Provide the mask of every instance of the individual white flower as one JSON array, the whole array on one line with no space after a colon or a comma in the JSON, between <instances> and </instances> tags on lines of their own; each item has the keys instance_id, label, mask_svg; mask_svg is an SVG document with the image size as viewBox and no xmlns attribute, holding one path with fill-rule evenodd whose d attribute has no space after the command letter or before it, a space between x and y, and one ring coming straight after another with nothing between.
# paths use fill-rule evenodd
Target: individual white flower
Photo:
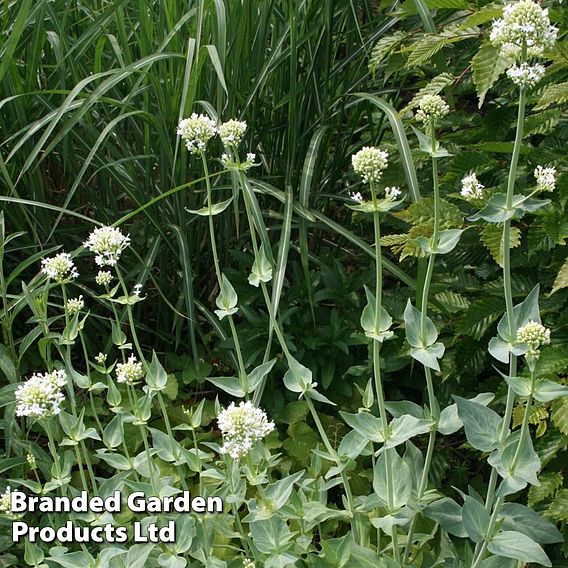
<instances>
[{"instance_id":1,"label":"individual white flower","mask_svg":"<svg viewBox=\"0 0 568 568\"><path fill-rule=\"evenodd\" d=\"M386 187L384 191L385 191L385 195L387 199L392 200L394 200L401 195L402 192L399 187Z\"/></svg>"},{"instance_id":2,"label":"individual white flower","mask_svg":"<svg viewBox=\"0 0 568 568\"><path fill-rule=\"evenodd\" d=\"M95 228L83 245L96 255L95 260L98 266L112 266L116 265L122 252L130 243L130 237L124 234L117 228L109 226Z\"/></svg>"},{"instance_id":3,"label":"individual white flower","mask_svg":"<svg viewBox=\"0 0 568 568\"><path fill-rule=\"evenodd\" d=\"M37 469L37 466L36 459L34 455L30 453L28 453L26 457L29 468L33 470Z\"/></svg>"},{"instance_id":4,"label":"individual white flower","mask_svg":"<svg viewBox=\"0 0 568 568\"><path fill-rule=\"evenodd\" d=\"M536 179L537 183L536 191L547 191L549 192L554 191L556 182L556 169L553 167L549 167L545 168L539 164L534 171L534 175Z\"/></svg>"},{"instance_id":5,"label":"individual white flower","mask_svg":"<svg viewBox=\"0 0 568 568\"><path fill-rule=\"evenodd\" d=\"M223 434L224 443L220 451L229 455L234 459L238 459L246 455L250 450L255 442L260 440L269 434L274 428L274 423L268 421L266 413L260 409L255 407L250 401L245 402L241 401L237 407L233 401L228 407L219 413L218 420L218 425Z\"/></svg>"},{"instance_id":6,"label":"individual white flower","mask_svg":"<svg viewBox=\"0 0 568 568\"><path fill-rule=\"evenodd\" d=\"M475 201L481 199L483 196L484 185L481 184L478 180L475 173L471 172L470 174L461 179L461 183L462 187L460 193L466 200L471 201Z\"/></svg>"},{"instance_id":7,"label":"individual white flower","mask_svg":"<svg viewBox=\"0 0 568 568\"><path fill-rule=\"evenodd\" d=\"M206 115L194 113L188 118L183 119L178 123L177 133L185 143L189 152L193 154L197 154L205 151L207 143L216 133L217 129L214 121Z\"/></svg>"},{"instance_id":8,"label":"individual white flower","mask_svg":"<svg viewBox=\"0 0 568 568\"><path fill-rule=\"evenodd\" d=\"M141 362L137 362L137 358L132 354L128 359L126 363L118 363L116 366L116 378L117 382L133 385L144 377L144 370Z\"/></svg>"},{"instance_id":9,"label":"individual white flower","mask_svg":"<svg viewBox=\"0 0 568 568\"><path fill-rule=\"evenodd\" d=\"M527 344L528 348L526 355L532 357L537 358L539 355L539 349L541 345L550 344L550 329L535 321L531 320L517 331L517 342Z\"/></svg>"},{"instance_id":10,"label":"individual white flower","mask_svg":"<svg viewBox=\"0 0 568 568\"><path fill-rule=\"evenodd\" d=\"M351 192L349 195L351 200L352 200L358 203L362 203L363 201L363 197L361 193L359 192Z\"/></svg>"},{"instance_id":11,"label":"individual white flower","mask_svg":"<svg viewBox=\"0 0 568 568\"><path fill-rule=\"evenodd\" d=\"M83 295L81 295L77 298L72 298L67 300L66 306L66 310L69 315L73 316L78 313L84 308L84 304Z\"/></svg>"},{"instance_id":12,"label":"individual white flower","mask_svg":"<svg viewBox=\"0 0 568 568\"><path fill-rule=\"evenodd\" d=\"M11 495L11 489L9 485L3 494L0 495L0 514L6 515L10 517L14 517L16 515L12 512Z\"/></svg>"},{"instance_id":13,"label":"individual white flower","mask_svg":"<svg viewBox=\"0 0 568 568\"><path fill-rule=\"evenodd\" d=\"M379 181L388 164L388 152L375 147L370 147L366 146L352 156L352 165L355 172L360 175L364 183L373 183Z\"/></svg>"},{"instance_id":14,"label":"individual white flower","mask_svg":"<svg viewBox=\"0 0 568 568\"><path fill-rule=\"evenodd\" d=\"M516 85L524 87L531 87L537 84L542 78L544 76L545 70L544 66L537 64L530 65L527 63L522 63L518 65L514 65L507 70L507 75L512 81Z\"/></svg>"},{"instance_id":15,"label":"individual white flower","mask_svg":"<svg viewBox=\"0 0 568 568\"><path fill-rule=\"evenodd\" d=\"M95 362L100 365L104 365L105 364L107 359L107 355L101 352L100 351L96 357L95 355Z\"/></svg>"},{"instance_id":16,"label":"individual white flower","mask_svg":"<svg viewBox=\"0 0 568 568\"><path fill-rule=\"evenodd\" d=\"M59 283L75 279L79 276L79 274L69 253L62 252L50 258L45 258L41 260L42 271L47 277L52 279Z\"/></svg>"},{"instance_id":17,"label":"individual white flower","mask_svg":"<svg viewBox=\"0 0 568 568\"><path fill-rule=\"evenodd\" d=\"M218 128L218 132L223 144L226 146L233 146L235 147L239 145L243 138L247 128L247 122L232 119L221 124Z\"/></svg>"},{"instance_id":18,"label":"individual white flower","mask_svg":"<svg viewBox=\"0 0 568 568\"><path fill-rule=\"evenodd\" d=\"M418 101L418 105L419 109L416 113L415 117L419 122L423 122L426 126L430 126L432 122L444 117L448 114L450 110L448 104L438 95L423 95Z\"/></svg>"},{"instance_id":19,"label":"individual white flower","mask_svg":"<svg viewBox=\"0 0 568 568\"><path fill-rule=\"evenodd\" d=\"M111 272L107 271L99 271L95 277L95 281L98 285L108 287L110 284L113 278Z\"/></svg>"},{"instance_id":20,"label":"individual white flower","mask_svg":"<svg viewBox=\"0 0 568 568\"><path fill-rule=\"evenodd\" d=\"M542 55L544 51L553 47L556 41L558 29L550 24L547 10L531 0L522 0L506 5L503 12L503 17L494 21L490 35L490 41L494 46L499 48L504 55L518 59L522 57L523 44L526 48L526 54L528 58L538 57Z\"/></svg>"},{"instance_id":21,"label":"individual white flower","mask_svg":"<svg viewBox=\"0 0 568 568\"><path fill-rule=\"evenodd\" d=\"M134 287L133 290L133 294L137 296L140 296L143 286L141 283L137 283Z\"/></svg>"},{"instance_id":22,"label":"individual white flower","mask_svg":"<svg viewBox=\"0 0 568 568\"><path fill-rule=\"evenodd\" d=\"M16 416L28 416L34 418L44 418L59 414L61 410L60 406L65 398L61 391L67 382L67 376L64 370L55 370L50 373L40 374L33 374L31 378L17 388L15 393L16 403Z\"/></svg>"}]
</instances>

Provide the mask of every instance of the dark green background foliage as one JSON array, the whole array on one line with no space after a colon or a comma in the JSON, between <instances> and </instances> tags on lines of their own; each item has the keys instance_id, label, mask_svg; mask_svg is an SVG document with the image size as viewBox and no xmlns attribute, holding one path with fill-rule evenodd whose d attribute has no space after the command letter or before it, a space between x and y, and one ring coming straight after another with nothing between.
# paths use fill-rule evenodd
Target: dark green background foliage
<instances>
[{"instance_id":1,"label":"dark green background foliage","mask_svg":"<svg viewBox=\"0 0 568 568\"><path fill-rule=\"evenodd\" d=\"M247 120L246 150L255 152L260 165L250 173L261 207L275 258L279 253L286 190L292 191L294 206L280 319L296 358L312 370L320 386L342 410L356 411L369 376L368 341L359 326L365 284L373 286L372 224L344 206L349 192L359 190L350 165L351 154L366 144L388 148L391 162L382 182L401 186L406 196L404 211L387 218L382 240L393 268L385 272L385 305L395 320L395 338L382 348L387 398L423 402L423 374L407 355L401 323L407 298L414 299L425 270L410 239L431 233L430 164L406 126L422 200L415 202L388 117L365 93L387 100L400 114L391 116L393 123L408 125L412 110L404 110L419 89L443 94L453 110L440 124L440 142L453 156L440 160L444 228L461 228L473 208L459 197L460 179L473 170L491 192L504 188L514 132L516 95L511 84L501 77L492 86L484 79L492 54L474 59L495 13L491 5L460 0L431 0L426 3L346 0L236 2L229 0L196 1L8 0L1 4L0 91L0 178L5 236L22 232L3 247L3 269L6 282L2 320L4 344L0 351L4 385L21 379L40 362L38 350L25 339L36 328L21 287L37 273L41 256L61 245L67 251L78 249L95 222L118 223L134 243L122 259L130 283L142 282L147 299L134 309L143 344L167 355L168 370L178 379L174 406L216 395L204 377L233 368L227 329L210 314L217 293L205 218L190 216L185 209L202 207L205 192L198 160L191 160L174 133L178 120L194 111ZM538 366L543 377L564 379L568 360L568 239L566 149L568 142L568 44L561 35L544 82L531 92L518 180L520 189L531 185L536 164L555 165L560 173L551 206L514 224L513 293L518 302L540 281L542 321L552 329L552 344L544 349ZM441 403L449 404L452 394L471 396L483 391L496 391L498 404L505 392L486 350L504 308L500 256L500 231L480 222L465 232L457 249L437 261L429 311L447 348L436 385ZM242 203L237 203L215 219L221 262L240 296L238 327L248 365L260 363L266 343L268 317L247 279L253 257ZM565 526L568 519L568 490L564 482L568 437L568 402L565 397L534 411L535 446L545 465L541 486L520 497ZM295 401L280 383L284 364L262 400L280 427L281 449L296 466L307 466L308 448L319 442L303 403ZM431 478L438 485L485 486L488 472L458 434L436 452ZM88 331L94 353L109 345L110 323L103 317L91 317ZM5 459L21 455L18 425L9 414L4 418ZM83 294L95 289L92 261L78 258ZM231 176L215 176L216 201L233 194ZM562 31L568 28L568 10L555 3L550 18ZM337 414L324 417L328 429L339 440L347 429ZM355 480L357 493L370 490L365 462ZM218 142L210 146L210 170L221 171ZM88 307L97 314L94 292ZM12 394L8 384L2 402ZM478 93L486 93L480 108Z\"/></svg>"}]
</instances>

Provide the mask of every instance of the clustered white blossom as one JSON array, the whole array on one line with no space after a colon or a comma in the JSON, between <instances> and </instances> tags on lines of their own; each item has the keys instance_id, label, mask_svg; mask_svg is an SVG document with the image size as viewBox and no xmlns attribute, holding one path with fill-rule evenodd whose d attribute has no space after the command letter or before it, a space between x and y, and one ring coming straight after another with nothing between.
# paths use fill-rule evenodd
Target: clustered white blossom
<instances>
[{"instance_id":1,"label":"clustered white blossom","mask_svg":"<svg viewBox=\"0 0 568 568\"><path fill-rule=\"evenodd\" d=\"M426 126L430 126L435 121L447 115L450 109L447 103L438 95L423 95L418 102L419 109L416 113L415 117L419 122L423 122Z\"/></svg>"},{"instance_id":2,"label":"clustered white blossom","mask_svg":"<svg viewBox=\"0 0 568 568\"><path fill-rule=\"evenodd\" d=\"M8 516L15 516L12 511L11 498L11 489L9 485L3 494L0 495L0 514L4 514Z\"/></svg>"},{"instance_id":3,"label":"clustered white blossom","mask_svg":"<svg viewBox=\"0 0 568 568\"><path fill-rule=\"evenodd\" d=\"M483 196L484 185L479 182L475 173L471 172L470 174L464 177L461 181L462 187L460 193L465 199L473 201L481 199Z\"/></svg>"},{"instance_id":4,"label":"clustered white blossom","mask_svg":"<svg viewBox=\"0 0 568 568\"><path fill-rule=\"evenodd\" d=\"M67 382L67 376L64 370L55 370L50 373L40 374L36 373L23 384L19 386L15 393L16 405L16 416L28 416L34 418L44 418L59 414L61 410L60 407L65 398L61 391Z\"/></svg>"},{"instance_id":5,"label":"clustered white blossom","mask_svg":"<svg viewBox=\"0 0 568 568\"><path fill-rule=\"evenodd\" d=\"M218 132L222 142L226 146L233 146L235 147L239 145L243 138L247 128L247 123L244 121L240 121L232 119L221 124L218 128Z\"/></svg>"},{"instance_id":6,"label":"clustered white blossom","mask_svg":"<svg viewBox=\"0 0 568 568\"><path fill-rule=\"evenodd\" d=\"M246 558L243 561L243 568L256 568L256 565L254 561L250 559Z\"/></svg>"},{"instance_id":7,"label":"clustered white blossom","mask_svg":"<svg viewBox=\"0 0 568 568\"><path fill-rule=\"evenodd\" d=\"M100 351L96 357L95 355L95 362L99 364L99 365L103 365L105 364L107 359L107 355L101 352Z\"/></svg>"},{"instance_id":8,"label":"clustered white blossom","mask_svg":"<svg viewBox=\"0 0 568 568\"><path fill-rule=\"evenodd\" d=\"M122 252L130 243L130 237L125 235L117 228L109 226L95 228L83 245L92 252L96 254L95 260L98 266L112 266L116 265ZM97 277L101 276L100 272Z\"/></svg>"},{"instance_id":9,"label":"clustered white blossom","mask_svg":"<svg viewBox=\"0 0 568 568\"><path fill-rule=\"evenodd\" d=\"M76 279L79 275L79 274L69 253L62 252L50 258L45 258L41 260L42 271L47 277L53 279L58 283L62 283L66 281Z\"/></svg>"},{"instance_id":10,"label":"clustered white blossom","mask_svg":"<svg viewBox=\"0 0 568 568\"><path fill-rule=\"evenodd\" d=\"M194 113L188 118L182 119L178 125L177 133L185 143L189 152L193 154L197 154L204 151L208 142L216 133L217 129L214 121L206 115Z\"/></svg>"},{"instance_id":11,"label":"clustered white blossom","mask_svg":"<svg viewBox=\"0 0 568 568\"><path fill-rule=\"evenodd\" d=\"M547 191L549 192L554 191L556 182L556 169L553 167L549 167L545 168L539 164L534 171L534 175L536 179L537 183L536 191Z\"/></svg>"},{"instance_id":12,"label":"clustered white blossom","mask_svg":"<svg viewBox=\"0 0 568 568\"><path fill-rule=\"evenodd\" d=\"M116 378L117 382L133 385L144 377L144 370L141 362L138 362L135 356L131 354L126 363L118 363L116 366Z\"/></svg>"},{"instance_id":13,"label":"clustered white blossom","mask_svg":"<svg viewBox=\"0 0 568 568\"><path fill-rule=\"evenodd\" d=\"M386 198L390 200L393 200L400 196L402 192L401 191L399 187L392 186L394 187L387 187L384 189Z\"/></svg>"},{"instance_id":14,"label":"clustered white blossom","mask_svg":"<svg viewBox=\"0 0 568 568\"><path fill-rule=\"evenodd\" d=\"M223 434L224 439L224 443L220 451L229 455L234 459L238 459L246 455L250 450L255 442L260 440L269 434L274 428L274 423L268 421L266 413L260 409L255 407L249 400L245 402L241 401L237 407L233 401L228 407L219 413L218 420L218 425Z\"/></svg>"},{"instance_id":15,"label":"clustered white blossom","mask_svg":"<svg viewBox=\"0 0 568 568\"><path fill-rule=\"evenodd\" d=\"M252 153L247 153L244 161L239 163L226 153L223 153L220 159L222 166L229 170L239 171L237 170L245 171L256 165L255 162L256 154Z\"/></svg>"},{"instance_id":16,"label":"clustered white blossom","mask_svg":"<svg viewBox=\"0 0 568 568\"><path fill-rule=\"evenodd\" d=\"M73 316L78 313L84 308L84 304L83 295L78 296L80 297L68 299L66 305L66 310L69 315Z\"/></svg>"},{"instance_id":17,"label":"clustered white blossom","mask_svg":"<svg viewBox=\"0 0 568 568\"><path fill-rule=\"evenodd\" d=\"M36 459L34 455L30 453L28 453L26 457L29 468L33 470L37 469L37 466Z\"/></svg>"},{"instance_id":18,"label":"clustered white blossom","mask_svg":"<svg viewBox=\"0 0 568 568\"><path fill-rule=\"evenodd\" d=\"M521 343L527 344L528 348L526 355L534 358L538 358L540 345L550 344L550 329L535 321L530 321L517 331L517 341Z\"/></svg>"},{"instance_id":19,"label":"clustered white blossom","mask_svg":"<svg viewBox=\"0 0 568 568\"><path fill-rule=\"evenodd\" d=\"M558 29L550 24L547 10L531 0L522 0L506 5L503 12L503 17L494 21L490 35L490 40L492 44L500 49L503 55L512 57L518 60L523 58L523 45L526 49L526 57L532 58L541 56L545 50L554 46L558 33Z\"/></svg>"},{"instance_id":20,"label":"clustered white blossom","mask_svg":"<svg viewBox=\"0 0 568 568\"><path fill-rule=\"evenodd\" d=\"M95 279L96 284L100 286L105 286L105 287L109 286L113 278L111 272L107 271L99 271L96 276Z\"/></svg>"},{"instance_id":21,"label":"clustered white blossom","mask_svg":"<svg viewBox=\"0 0 568 568\"><path fill-rule=\"evenodd\" d=\"M379 181L388 164L388 152L375 147L370 147L366 146L352 156L352 165L355 172L360 175L364 183L373 183Z\"/></svg>"},{"instance_id":22,"label":"clustered white blossom","mask_svg":"<svg viewBox=\"0 0 568 568\"><path fill-rule=\"evenodd\" d=\"M540 64L529 65L528 63L524 62L518 65L514 65L508 69L506 73L509 78L515 84L522 87L531 87L537 84L542 78L544 76L545 70L544 66Z\"/></svg>"}]
</instances>

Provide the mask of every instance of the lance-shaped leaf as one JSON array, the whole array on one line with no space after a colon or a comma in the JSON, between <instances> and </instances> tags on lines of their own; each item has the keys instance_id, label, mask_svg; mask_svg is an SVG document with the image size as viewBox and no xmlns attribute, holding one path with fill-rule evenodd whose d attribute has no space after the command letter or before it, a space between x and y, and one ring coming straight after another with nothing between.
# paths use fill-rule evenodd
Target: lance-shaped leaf
<instances>
[{"instance_id":1,"label":"lance-shaped leaf","mask_svg":"<svg viewBox=\"0 0 568 568\"><path fill-rule=\"evenodd\" d=\"M553 523L543 517L533 510L519 503L505 503L500 510L500 514L503 518L502 529L520 532L528 536L536 542L540 544L550 544L562 542L564 539L561 533Z\"/></svg>"},{"instance_id":2,"label":"lance-shaped leaf","mask_svg":"<svg viewBox=\"0 0 568 568\"><path fill-rule=\"evenodd\" d=\"M223 273L221 276L220 288L220 292L216 299L216 304L219 309L214 311L220 320L229 315L235 314L238 310L237 306L238 298L234 289L230 282Z\"/></svg>"},{"instance_id":3,"label":"lance-shaped leaf","mask_svg":"<svg viewBox=\"0 0 568 568\"><path fill-rule=\"evenodd\" d=\"M361 317L361 325L365 332L366 336L381 342L392 337L394 333L388 329L392 326L392 318L385 309L381 306L378 322L375 322L375 300L376 302L375 296L365 285L367 304L363 310Z\"/></svg>"},{"instance_id":4,"label":"lance-shaped leaf","mask_svg":"<svg viewBox=\"0 0 568 568\"><path fill-rule=\"evenodd\" d=\"M404 199L400 200L395 200L387 197L383 199L377 199L375 204L371 201L363 201L359 203L355 204L347 204L347 207L352 210L364 213L384 212L388 212L402 203L403 203Z\"/></svg>"},{"instance_id":5,"label":"lance-shaped leaf","mask_svg":"<svg viewBox=\"0 0 568 568\"><path fill-rule=\"evenodd\" d=\"M433 423L429 420L419 419L411 415L404 415L400 417L393 419L389 426L389 433L384 448L393 448L418 435L427 433L431 430Z\"/></svg>"},{"instance_id":6,"label":"lance-shaped leaf","mask_svg":"<svg viewBox=\"0 0 568 568\"><path fill-rule=\"evenodd\" d=\"M185 209L190 213L195 214L201 216L214 216L219 214L225 210L229 206L233 199L233 197L216 204L212 204L211 210L206 206L202 208L195 210L189 209Z\"/></svg>"},{"instance_id":7,"label":"lance-shaped leaf","mask_svg":"<svg viewBox=\"0 0 568 568\"><path fill-rule=\"evenodd\" d=\"M272 369L277 359L275 358L271 360L261 364L251 371L248 375L248 392L250 393L254 392L264 378Z\"/></svg>"},{"instance_id":8,"label":"lance-shaped leaf","mask_svg":"<svg viewBox=\"0 0 568 568\"><path fill-rule=\"evenodd\" d=\"M153 352L152 360L147 373L146 378L146 382L152 389L156 391L160 391L165 389L167 384L167 374L165 370L161 364L155 352Z\"/></svg>"},{"instance_id":9,"label":"lance-shaped leaf","mask_svg":"<svg viewBox=\"0 0 568 568\"><path fill-rule=\"evenodd\" d=\"M541 323L539 306L538 301L540 285L538 283L531 291L523 302L513 307L512 322L512 330L506 313L498 324L498 334L504 340L512 343L516 343L517 335L518 330L530 321Z\"/></svg>"},{"instance_id":10,"label":"lance-shaped leaf","mask_svg":"<svg viewBox=\"0 0 568 568\"><path fill-rule=\"evenodd\" d=\"M244 391L241 383L237 377L207 377L206 380L210 382L225 392L236 398L241 398L245 396L245 392Z\"/></svg>"},{"instance_id":11,"label":"lance-shaped leaf","mask_svg":"<svg viewBox=\"0 0 568 568\"><path fill-rule=\"evenodd\" d=\"M551 567L552 565L547 555L541 547L529 537L519 532L513 531L503 531L493 537L486 548L493 554L522 561L524 563L531 562L535 562L544 566Z\"/></svg>"},{"instance_id":12,"label":"lance-shaped leaf","mask_svg":"<svg viewBox=\"0 0 568 568\"><path fill-rule=\"evenodd\" d=\"M462 508L452 498L445 497L429 505L424 511L425 516L439 523L442 529L452 535L463 538L468 536L463 524L462 515Z\"/></svg>"},{"instance_id":13,"label":"lance-shaped leaf","mask_svg":"<svg viewBox=\"0 0 568 568\"><path fill-rule=\"evenodd\" d=\"M419 142L420 150L424 152L430 156L435 158L439 158L453 156L447 150L440 145L438 141L435 141L435 147L432 146L432 139L419 130L413 126L411 126Z\"/></svg>"},{"instance_id":14,"label":"lance-shaped leaf","mask_svg":"<svg viewBox=\"0 0 568 568\"><path fill-rule=\"evenodd\" d=\"M507 196L504 194L496 194L490 198L485 207L477 213L467 219L471 221L483 220L494 223L502 223L514 217L521 218L527 212L534 212L550 203L550 200L540 200L518 195L514 196L510 206L507 205Z\"/></svg>"},{"instance_id":15,"label":"lance-shaped leaf","mask_svg":"<svg viewBox=\"0 0 568 568\"><path fill-rule=\"evenodd\" d=\"M273 270L264 248L264 244L261 244L251 270L251 273L248 278L248 282L253 286L258 287L261 281L264 282L269 282L272 278Z\"/></svg>"},{"instance_id":16,"label":"lance-shaped leaf","mask_svg":"<svg viewBox=\"0 0 568 568\"><path fill-rule=\"evenodd\" d=\"M474 542L479 543L484 539L488 528L490 524L490 517L489 512L485 509L484 505L472 497L468 496L464 496L464 505L462 511L462 515L463 525L467 534Z\"/></svg>"},{"instance_id":17,"label":"lance-shaped leaf","mask_svg":"<svg viewBox=\"0 0 568 568\"><path fill-rule=\"evenodd\" d=\"M409 503L412 493L412 478L409 466L403 460L396 451L391 451L389 457L391 461L392 471L397 472L393 477L393 484L392 488L393 498L393 508L391 513ZM373 488L380 501L386 506L388 506L388 495L386 482L387 476L387 467L386 454L384 451L375 463L373 482Z\"/></svg>"},{"instance_id":18,"label":"lance-shaped leaf","mask_svg":"<svg viewBox=\"0 0 568 568\"><path fill-rule=\"evenodd\" d=\"M442 230L438 237L438 242L436 246L434 246L433 237L429 238L425 237L419 237L413 240L423 251L429 254L446 254L452 251L457 245L463 232L463 229L450 229L446 230Z\"/></svg>"},{"instance_id":19,"label":"lance-shaped leaf","mask_svg":"<svg viewBox=\"0 0 568 568\"><path fill-rule=\"evenodd\" d=\"M410 351L410 356L422 363L425 366L440 372L440 367L438 361L438 359L442 358L445 351L445 347L442 343L438 342L425 348L419 348L413 347Z\"/></svg>"},{"instance_id":20,"label":"lance-shaped leaf","mask_svg":"<svg viewBox=\"0 0 568 568\"><path fill-rule=\"evenodd\" d=\"M385 441L381 420L378 418L367 412L360 412L355 414L340 412L340 414L347 424L355 431L366 440L372 441L376 443L381 443Z\"/></svg>"},{"instance_id":21,"label":"lance-shaped leaf","mask_svg":"<svg viewBox=\"0 0 568 568\"><path fill-rule=\"evenodd\" d=\"M468 442L476 449L486 452L492 451L499 446L499 436L502 420L500 416L494 411L479 403L453 395L457 405L459 418L463 424Z\"/></svg>"},{"instance_id":22,"label":"lance-shaped leaf","mask_svg":"<svg viewBox=\"0 0 568 568\"><path fill-rule=\"evenodd\" d=\"M429 317L424 317L424 329L421 328L421 312L408 300L404 313L405 328L407 341L412 347L419 348L425 348L435 343L438 337L438 333L434 324Z\"/></svg>"}]
</instances>

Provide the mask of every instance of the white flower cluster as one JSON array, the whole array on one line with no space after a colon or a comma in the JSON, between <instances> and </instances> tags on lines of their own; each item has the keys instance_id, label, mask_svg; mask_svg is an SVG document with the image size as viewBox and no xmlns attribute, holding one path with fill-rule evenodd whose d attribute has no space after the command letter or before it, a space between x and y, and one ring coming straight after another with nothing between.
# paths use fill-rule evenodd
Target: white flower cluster
<instances>
[{"instance_id":1,"label":"white flower cluster","mask_svg":"<svg viewBox=\"0 0 568 568\"><path fill-rule=\"evenodd\" d=\"M484 184L483 186L478 180L475 173L471 172L470 174L464 177L461 181L462 187L460 193L466 200L471 201L477 201L483 197Z\"/></svg>"},{"instance_id":2,"label":"white flower cluster","mask_svg":"<svg viewBox=\"0 0 568 568\"><path fill-rule=\"evenodd\" d=\"M113 278L111 272L107 271L99 271L95 278L96 285L108 287L110 284Z\"/></svg>"},{"instance_id":3,"label":"white flower cluster","mask_svg":"<svg viewBox=\"0 0 568 568\"><path fill-rule=\"evenodd\" d=\"M530 0L522 0L506 5L503 12L503 17L494 21L490 35L490 40L493 45L499 48L504 55L519 59L523 57L523 45L526 49L527 58L540 57L546 49L553 47L556 41L558 29L550 24L547 9L543 9L539 4Z\"/></svg>"},{"instance_id":4,"label":"white flower cluster","mask_svg":"<svg viewBox=\"0 0 568 568\"><path fill-rule=\"evenodd\" d=\"M245 171L256 165L255 163L256 155L253 153L247 153L245 161L238 163L226 153L223 153L221 157L221 163L226 169L236 171Z\"/></svg>"},{"instance_id":5,"label":"white flower cluster","mask_svg":"<svg viewBox=\"0 0 568 568\"><path fill-rule=\"evenodd\" d=\"M95 228L83 245L92 252L96 254L95 260L98 266L112 266L116 265L122 252L130 243L130 237L125 235L117 228L109 226Z\"/></svg>"},{"instance_id":6,"label":"white flower cluster","mask_svg":"<svg viewBox=\"0 0 568 568\"><path fill-rule=\"evenodd\" d=\"M255 407L250 401L245 402L241 401L237 407L233 402L218 415L218 425L223 434L224 439L224 443L220 451L230 455L233 459L238 459L246 455L250 450L255 442L267 436L274 428L274 423L268 421L266 413L260 409Z\"/></svg>"},{"instance_id":7,"label":"white flower cluster","mask_svg":"<svg viewBox=\"0 0 568 568\"><path fill-rule=\"evenodd\" d=\"M37 466L36 459L34 455L30 453L28 453L26 457L29 468L33 470L37 469Z\"/></svg>"},{"instance_id":8,"label":"white flower cluster","mask_svg":"<svg viewBox=\"0 0 568 568\"><path fill-rule=\"evenodd\" d=\"M419 122L423 122L427 126L431 125L432 122L444 117L448 114L450 110L448 104L438 95L425 95L419 99L418 103L419 109L416 113L415 117Z\"/></svg>"},{"instance_id":9,"label":"white flower cluster","mask_svg":"<svg viewBox=\"0 0 568 568\"><path fill-rule=\"evenodd\" d=\"M69 253L62 252L50 258L45 258L41 260L42 271L47 277L53 279L58 283L62 283L66 281L76 279L79 275L79 274Z\"/></svg>"},{"instance_id":10,"label":"white flower cluster","mask_svg":"<svg viewBox=\"0 0 568 568\"><path fill-rule=\"evenodd\" d=\"M132 354L128 359L126 363L118 363L116 366L116 378L117 382L133 385L144 377L144 370L141 362L137 362L137 358Z\"/></svg>"},{"instance_id":11,"label":"white flower cluster","mask_svg":"<svg viewBox=\"0 0 568 568\"><path fill-rule=\"evenodd\" d=\"M60 406L65 398L61 391L67 382L67 376L64 370L55 370L50 373L40 374L35 374L23 384L19 386L15 393L16 403L16 416L28 416L34 418L44 418L59 414L61 410Z\"/></svg>"},{"instance_id":12,"label":"white flower cluster","mask_svg":"<svg viewBox=\"0 0 568 568\"><path fill-rule=\"evenodd\" d=\"M364 183L373 183L379 181L388 164L388 152L375 147L368 147L366 146L352 156L352 165L355 172L360 175Z\"/></svg>"},{"instance_id":13,"label":"white flower cluster","mask_svg":"<svg viewBox=\"0 0 568 568\"><path fill-rule=\"evenodd\" d=\"M78 313L84 308L84 304L83 295L81 295L77 298L72 298L67 300L66 306L66 310L69 315L73 316Z\"/></svg>"},{"instance_id":14,"label":"white flower cluster","mask_svg":"<svg viewBox=\"0 0 568 568\"><path fill-rule=\"evenodd\" d=\"M95 355L95 362L100 365L104 365L105 364L107 359L107 355L101 352L100 351L96 357Z\"/></svg>"},{"instance_id":15,"label":"white flower cluster","mask_svg":"<svg viewBox=\"0 0 568 568\"><path fill-rule=\"evenodd\" d=\"M0 495L0 513L11 517L16 515L12 514L11 496L11 489L9 485L3 494Z\"/></svg>"},{"instance_id":16,"label":"white flower cluster","mask_svg":"<svg viewBox=\"0 0 568 568\"><path fill-rule=\"evenodd\" d=\"M216 126L214 121L206 115L194 113L189 118L183 119L178 124L177 133L185 143L189 152L193 154L198 154L205 151L207 143L217 132Z\"/></svg>"},{"instance_id":17,"label":"white flower cluster","mask_svg":"<svg viewBox=\"0 0 568 568\"><path fill-rule=\"evenodd\" d=\"M398 187L392 186L394 187L387 187L384 189L386 198L390 200L394 200L401 195L401 191L399 187Z\"/></svg>"},{"instance_id":18,"label":"white flower cluster","mask_svg":"<svg viewBox=\"0 0 568 568\"><path fill-rule=\"evenodd\" d=\"M537 358L539 355L539 346L551 343L550 342L550 329L535 321L530 321L517 331L517 341L528 345L528 350L526 354L527 356Z\"/></svg>"},{"instance_id":19,"label":"white flower cluster","mask_svg":"<svg viewBox=\"0 0 568 568\"><path fill-rule=\"evenodd\" d=\"M545 191L550 192L554 191L556 183L556 169L552 167L545 168L540 165L538 165L534 171L534 175L536 179L537 183L536 191Z\"/></svg>"},{"instance_id":20,"label":"white flower cluster","mask_svg":"<svg viewBox=\"0 0 568 568\"><path fill-rule=\"evenodd\" d=\"M254 561L250 559L246 558L243 561L243 568L256 568L256 565Z\"/></svg>"},{"instance_id":21,"label":"white flower cluster","mask_svg":"<svg viewBox=\"0 0 568 568\"><path fill-rule=\"evenodd\" d=\"M542 78L544 76L545 70L544 66L539 64L530 65L524 62L520 64L511 66L506 73L509 78L515 84L522 87L531 87L537 84Z\"/></svg>"},{"instance_id":22,"label":"white flower cluster","mask_svg":"<svg viewBox=\"0 0 568 568\"><path fill-rule=\"evenodd\" d=\"M239 145L243 138L247 128L247 123L244 121L240 121L232 119L221 124L218 128L219 135L223 144L226 146L231 146L235 147Z\"/></svg>"},{"instance_id":23,"label":"white flower cluster","mask_svg":"<svg viewBox=\"0 0 568 568\"><path fill-rule=\"evenodd\" d=\"M351 200L352 200L358 203L362 203L363 201L363 197L361 193L359 192L351 192L349 195Z\"/></svg>"}]
</instances>

